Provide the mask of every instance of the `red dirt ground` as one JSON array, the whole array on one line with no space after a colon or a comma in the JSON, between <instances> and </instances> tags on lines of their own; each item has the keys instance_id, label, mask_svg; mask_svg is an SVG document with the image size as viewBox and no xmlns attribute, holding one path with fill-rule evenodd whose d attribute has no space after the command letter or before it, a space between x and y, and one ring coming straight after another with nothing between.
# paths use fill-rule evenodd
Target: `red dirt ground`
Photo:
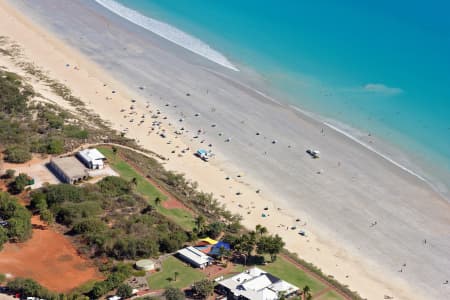
<instances>
[{"instance_id":1,"label":"red dirt ground","mask_svg":"<svg viewBox=\"0 0 450 300\"><path fill-rule=\"evenodd\" d=\"M0 253L0 267L1 273L7 273L17 277L27 277L35 280L50 290L60 292L67 292L89 281L102 279L102 278L90 261L79 256L76 250L70 241L62 235L50 228L46 229L44 225L36 215L32 220L34 226L32 238L24 243L12 244L8 243Z\"/></svg>"},{"instance_id":2,"label":"red dirt ground","mask_svg":"<svg viewBox=\"0 0 450 300\"><path fill-rule=\"evenodd\" d=\"M209 279L213 279L221 275L230 274L232 274L232 272L234 265L230 262L228 262L227 267L225 267L218 265L213 264L204 269L200 269L200 271L206 275Z\"/></svg>"},{"instance_id":3,"label":"red dirt ground","mask_svg":"<svg viewBox=\"0 0 450 300\"><path fill-rule=\"evenodd\" d=\"M174 197L169 197L167 200L163 201L161 205L165 208L168 209L174 209L176 208L181 209L187 211L189 211L189 209L182 203L176 199L172 198Z\"/></svg>"},{"instance_id":4,"label":"red dirt ground","mask_svg":"<svg viewBox=\"0 0 450 300\"><path fill-rule=\"evenodd\" d=\"M167 209L173 209L177 208L192 213L191 209L190 209L175 197L169 192L157 183L157 182L150 178L146 177L147 180L153 185L163 194L167 196L166 200L162 201L162 206Z\"/></svg>"}]
</instances>

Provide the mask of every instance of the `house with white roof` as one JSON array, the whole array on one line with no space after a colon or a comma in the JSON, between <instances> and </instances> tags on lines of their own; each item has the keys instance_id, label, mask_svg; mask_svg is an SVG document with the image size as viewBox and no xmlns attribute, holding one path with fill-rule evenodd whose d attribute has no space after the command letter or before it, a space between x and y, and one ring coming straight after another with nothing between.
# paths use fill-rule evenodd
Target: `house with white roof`
<instances>
[{"instance_id":1,"label":"house with white roof","mask_svg":"<svg viewBox=\"0 0 450 300\"><path fill-rule=\"evenodd\" d=\"M282 294L286 297L294 296L298 293L299 288L270 274L258 268L254 267L241 273L224 280L219 281L215 290L224 295L229 299L237 300L278 300Z\"/></svg>"},{"instance_id":2,"label":"house with white roof","mask_svg":"<svg viewBox=\"0 0 450 300\"><path fill-rule=\"evenodd\" d=\"M87 149L79 151L76 155L78 159L90 169L102 169L104 166L104 162L106 158L101 152L94 148L92 149Z\"/></svg>"},{"instance_id":3,"label":"house with white roof","mask_svg":"<svg viewBox=\"0 0 450 300\"><path fill-rule=\"evenodd\" d=\"M212 263L214 259L199 250L195 248L190 246L179 250L176 254L180 259L190 264L195 267L201 268L205 268L206 267Z\"/></svg>"}]
</instances>

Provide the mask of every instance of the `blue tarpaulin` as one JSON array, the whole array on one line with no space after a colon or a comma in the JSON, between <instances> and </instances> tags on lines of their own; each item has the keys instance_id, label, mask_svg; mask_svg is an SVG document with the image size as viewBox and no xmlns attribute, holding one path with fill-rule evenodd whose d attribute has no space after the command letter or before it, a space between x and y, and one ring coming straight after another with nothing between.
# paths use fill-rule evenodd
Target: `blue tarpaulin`
<instances>
[{"instance_id":1,"label":"blue tarpaulin","mask_svg":"<svg viewBox=\"0 0 450 300\"><path fill-rule=\"evenodd\" d=\"M222 247L227 250L229 250L231 249L230 244L222 241L219 241L218 243L213 246L211 250L208 254L211 255L219 255L220 253L220 248L222 248Z\"/></svg>"}]
</instances>

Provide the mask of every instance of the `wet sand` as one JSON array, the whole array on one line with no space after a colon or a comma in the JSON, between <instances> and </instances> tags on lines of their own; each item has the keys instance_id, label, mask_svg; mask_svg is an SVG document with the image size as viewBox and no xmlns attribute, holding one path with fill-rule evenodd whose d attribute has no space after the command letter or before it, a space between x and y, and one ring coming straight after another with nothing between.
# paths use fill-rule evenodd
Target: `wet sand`
<instances>
[{"instance_id":1,"label":"wet sand","mask_svg":"<svg viewBox=\"0 0 450 300\"><path fill-rule=\"evenodd\" d=\"M77 0L68 2L41 0L39 6L28 0L17 3L24 11L56 34L65 44L40 29L2 3L0 7L0 35L10 36L25 48L25 55L66 84L90 107L119 130L124 130L144 146L169 158L165 163L167 168L185 173L188 178L198 182L201 189L212 193L232 211L242 214L245 226L252 227L259 223L284 237L288 249L295 252L369 299L382 299L385 294L400 299L442 299L450 297L450 288L442 283L450 278L450 212L450 204L420 180L320 122L254 91L248 85L258 84L259 78L245 79L245 72L237 73L215 65L105 11L94 3ZM194 157L193 152L199 148L210 149L216 154L207 164ZM320 149L321 159L313 159L306 153L306 149ZM307 232L306 238L297 234L300 229ZM11 62L5 61L0 64L15 68ZM153 120L162 124L152 126ZM164 131L166 138L159 137ZM295 230L285 229L294 226Z\"/></svg>"}]
</instances>

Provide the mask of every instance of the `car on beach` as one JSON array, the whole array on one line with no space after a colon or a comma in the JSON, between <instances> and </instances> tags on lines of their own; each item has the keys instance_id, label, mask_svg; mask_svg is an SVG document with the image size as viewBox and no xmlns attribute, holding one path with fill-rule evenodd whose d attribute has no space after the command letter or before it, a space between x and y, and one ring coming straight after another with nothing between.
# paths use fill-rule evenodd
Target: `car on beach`
<instances>
[{"instance_id":1,"label":"car on beach","mask_svg":"<svg viewBox=\"0 0 450 300\"><path fill-rule=\"evenodd\" d=\"M199 157L201 159L206 162L207 162L209 158L209 154L206 150L202 149L199 149L195 154L195 156Z\"/></svg>"},{"instance_id":2,"label":"car on beach","mask_svg":"<svg viewBox=\"0 0 450 300\"><path fill-rule=\"evenodd\" d=\"M320 151L316 150L309 149L305 151L307 152L305 153L308 153L312 158L316 159L320 157Z\"/></svg>"}]
</instances>

